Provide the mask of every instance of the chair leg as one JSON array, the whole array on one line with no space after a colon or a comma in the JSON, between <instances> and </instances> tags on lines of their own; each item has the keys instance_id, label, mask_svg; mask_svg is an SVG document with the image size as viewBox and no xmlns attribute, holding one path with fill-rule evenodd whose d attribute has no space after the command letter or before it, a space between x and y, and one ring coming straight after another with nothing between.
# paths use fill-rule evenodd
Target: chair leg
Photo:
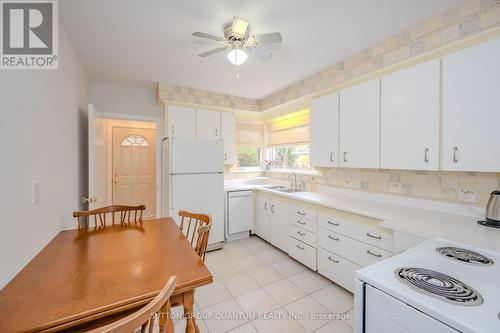
<instances>
[{"instance_id":1,"label":"chair leg","mask_svg":"<svg viewBox=\"0 0 500 333\"><path fill-rule=\"evenodd\" d=\"M162 333L173 333L174 331L173 321L171 318L171 303L169 299L165 304L160 310L159 312L160 316L159 323L159 332Z\"/></svg>"}]
</instances>

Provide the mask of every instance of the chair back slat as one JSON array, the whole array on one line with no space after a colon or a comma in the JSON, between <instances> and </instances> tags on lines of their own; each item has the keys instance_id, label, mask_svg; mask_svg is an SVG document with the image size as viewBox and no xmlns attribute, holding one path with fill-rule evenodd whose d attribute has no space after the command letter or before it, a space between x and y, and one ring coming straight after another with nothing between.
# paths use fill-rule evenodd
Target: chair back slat
<instances>
[{"instance_id":1,"label":"chair back slat","mask_svg":"<svg viewBox=\"0 0 500 333\"><path fill-rule=\"evenodd\" d=\"M204 261L206 252L208 245L209 234L212 224L212 220L210 216L205 214L193 213L182 210L178 213L181 220L179 227L184 234L186 238L190 243L203 261ZM186 226L186 231L183 230ZM188 223L185 223L187 219Z\"/></svg>"},{"instance_id":2,"label":"chair back slat","mask_svg":"<svg viewBox=\"0 0 500 333\"><path fill-rule=\"evenodd\" d=\"M154 321L156 317L162 317L167 320L172 320L170 314L170 298L176 286L176 277L174 276L170 278L165 286L153 300L145 306L136 312L128 316L110 324L88 331L88 333L112 333L133 332L138 328L142 326L144 332L147 325L149 325L149 332L153 332Z\"/></svg>"},{"instance_id":3,"label":"chair back slat","mask_svg":"<svg viewBox=\"0 0 500 333\"><path fill-rule=\"evenodd\" d=\"M120 223L124 225L126 218L129 225L131 222L131 217L130 212L133 211L135 212L133 222L138 223L136 222L142 223L143 210L147 209L145 205L135 206L113 205L86 211L75 211L72 216L77 219L78 229L90 227L90 217L93 217L94 223L94 228L102 227L102 228L106 226L106 215L111 213L112 217L112 223L114 226L115 220L115 213L118 212L120 213ZM84 217L85 225L82 222L81 217ZM137 214L138 210L141 213ZM128 220L127 217L127 212L128 214Z\"/></svg>"}]
</instances>

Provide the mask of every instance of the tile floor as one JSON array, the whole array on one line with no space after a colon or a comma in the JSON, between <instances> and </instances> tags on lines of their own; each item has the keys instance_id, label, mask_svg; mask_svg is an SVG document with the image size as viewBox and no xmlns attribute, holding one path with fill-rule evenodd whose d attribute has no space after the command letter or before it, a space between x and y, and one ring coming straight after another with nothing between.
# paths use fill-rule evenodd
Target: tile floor
<instances>
[{"instance_id":1,"label":"tile floor","mask_svg":"<svg viewBox=\"0 0 500 333\"><path fill-rule=\"evenodd\" d=\"M256 236L250 238L225 244L224 249L207 253L206 263L214 277L214 282L195 291L195 309L198 325L202 333L274 333L316 332L321 333L352 333L353 295L347 291L289 257L288 255ZM176 333L185 331L185 319L174 319ZM329 318L319 318L313 314L330 314ZM175 308L174 313L182 315L182 308ZM337 318L331 314L338 314Z\"/></svg>"}]
</instances>

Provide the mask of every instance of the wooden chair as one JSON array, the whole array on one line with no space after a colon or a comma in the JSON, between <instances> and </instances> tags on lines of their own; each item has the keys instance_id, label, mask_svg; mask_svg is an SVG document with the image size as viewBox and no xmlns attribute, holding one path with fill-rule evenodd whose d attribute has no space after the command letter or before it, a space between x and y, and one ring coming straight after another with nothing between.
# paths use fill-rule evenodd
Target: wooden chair
<instances>
[{"instance_id":1,"label":"wooden chair","mask_svg":"<svg viewBox=\"0 0 500 333\"><path fill-rule=\"evenodd\" d=\"M106 214L111 213L112 224L114 225L115 221L115 213L120 213L120 223L122 224L131 222L131 212L134 212L133 222L135 223L139 222L142 223L142 219L143 213L146 208L146 205L132 206L116 205L112 205L91 210L87 211L76 211L73 213L73 217L77 218L78 230L84 227L87 228L90 226L90 216L93 216L95 228L98 228L98 219L100 227L105 227L106 223Z\"/></svg>"},{"instance_id":2,"label":"wooden chair","mask_svg":"<svg viewBox=\"0 0 500 333\"><path fill-rule=\"evenodd\" d=\"M194 248L202 260L204 261L208 244L208 240L211 227L212 223L211 216L204 214L193 213L181 210L177 213L181 218L181 222L179 226L180 230L184 233L187 239L193 247L194 242ZM186 231L183 231L186 223Z\"/></svg>"},{"instance_id":3,"label":"wooden chair","mask_svg":"<svg viewBox=\"0 0 500 333\"><path fill-rule=\"evenodd\" d=\"M173 331L172 319L170 317L170 298L176 286L176 277L172 276L165 286L153 300L145 306L136 312L111 324L88 331L90 333L111 333L134 332L139 327L141 327L141 332L145 332L147 328L149 333L153 332L154 321L156 317L159 317L162 322L162 326L166 324L170 331Z\"/></svg>"}]
</instances>

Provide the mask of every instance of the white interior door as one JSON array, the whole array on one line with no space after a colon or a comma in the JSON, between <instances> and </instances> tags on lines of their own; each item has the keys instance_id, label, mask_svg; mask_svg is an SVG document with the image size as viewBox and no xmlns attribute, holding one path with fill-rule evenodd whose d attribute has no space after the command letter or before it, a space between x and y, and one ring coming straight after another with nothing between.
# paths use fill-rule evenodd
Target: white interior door
<instances>
[{"instance_id":1,"label":"white interior door","mask_svg":"<svg viewBox=\"0 0 500 333\"><path fill-rule=\"evenodd\" d=\"M89 104L88 109L88 183L88 195L82 199L89 204L89 209L100 207L105 205L106 193L106 154L105 121L102 116L92 104Z\"/></svg>"},{"instance_id":2,"label":"white interior door","mask_svg":"<svg viewBox=\"0 0 500 333\"><path fill-rule=\"evenodd\" d=\"M113 127L112 132L112 180L113 178L112 200L114 205L145 205L146 209L143 216L147 218L152 218L156 216L156 129L151 129L120 127Z\"/></svg>"}]
</instances>

